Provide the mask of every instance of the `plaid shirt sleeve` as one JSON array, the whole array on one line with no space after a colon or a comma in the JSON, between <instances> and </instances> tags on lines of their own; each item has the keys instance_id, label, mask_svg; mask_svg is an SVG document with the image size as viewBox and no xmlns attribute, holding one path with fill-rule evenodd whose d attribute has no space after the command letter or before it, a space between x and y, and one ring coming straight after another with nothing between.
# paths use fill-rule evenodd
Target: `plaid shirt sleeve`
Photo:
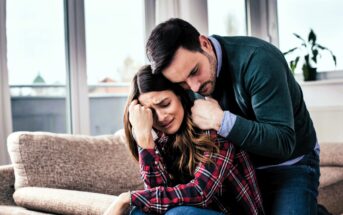
<instances>
[{"instance_id":1,"label":"plaid shirt sleeve","mask_svg":"<svg viewBox=\"0 0 343 215\"><path fill-rule=\"evenodd\" d=\"M157 186L149 186L150 189L132 192L131 198L132 204L137 206L145 212L154 213L165 213L170 208L174 206L186 204L201 207L206 207L211 203L213 195L217 193L222 185L223 182L228 176L233 174L232 171L233 162L235 153L233 145L226 141L219 142L220 152L211 154L212 163L199 163L195 171L193 180L186 184L180 184L173 187L165 186L167 184L163 175L169 175L161 172L157 167L153 168L153 165L146 165L144 167L146 172L150 172L152 176L156 171L157 175L146 180L147 176L145 173L145 181L147 181L149 185L153 184ZM144 159L146 164L150 162L149 159ZM155 156L155 161L158 161L158 156ZM153 152L149 151L151 156ZM154 177L153 181L150 179ZM207 156L211 156L208 153ZM147 168L150 171L146 171Z\"/></svg>"},{"instance_id":2,"label":"plaid shirt sleeve","mask_svg":"<svg viewBox=\"0 0 343 215\"><path fill-rule=\"evenodd\" d=\"M161 155L156 145L154 149L144 149L140 147L138 147L139 155L140 173L143 180L145 189L148 189L159 186L166 186L170 185L170 181L169 176L165 169Z\"/></svg>"}]
</instances>

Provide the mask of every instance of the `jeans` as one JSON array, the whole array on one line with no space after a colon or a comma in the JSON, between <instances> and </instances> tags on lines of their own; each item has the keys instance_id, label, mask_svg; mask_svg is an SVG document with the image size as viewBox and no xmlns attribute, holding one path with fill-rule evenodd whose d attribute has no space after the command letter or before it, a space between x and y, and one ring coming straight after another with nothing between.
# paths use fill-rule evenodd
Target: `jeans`
<instances>
[{"instance_id":1,"label":"jeans","mask_svg":"<svg viewBox=\"0 0 343 215\"><path fill-rule=\"evenodd\" d=\"M165 214L168 215L224 215L224 213L218 212L213 210L200 208L189 206L178 206L168 210ZM131 213L130 215L148 215L137 208L135 208Z\"/></svg>"},{"instance_id":2,"label":"jeans","mask_svg":"<svg viewBox=\"0 0 343 215\"><path fill-rule=\"evenodd\" d=\"M313 150L297 163L289 166L274 167L260 170L256 170L259 183L262 194L266 214L285 215L312 215L317 214L317 199L320 173L319 166L319 155Z\"/></svg>"}]
</instances>

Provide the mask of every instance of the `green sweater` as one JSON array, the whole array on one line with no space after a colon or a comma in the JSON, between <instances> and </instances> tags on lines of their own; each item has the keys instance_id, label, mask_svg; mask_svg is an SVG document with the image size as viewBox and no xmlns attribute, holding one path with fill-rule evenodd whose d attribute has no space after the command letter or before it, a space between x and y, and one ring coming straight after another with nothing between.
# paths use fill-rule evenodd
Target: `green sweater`
<instances>
[{"instance_id":1,"label":"green sweater","mask_svg":"<svg viewBox=\"0 0 343 215\"><path fill-rule=\"evenodd\" d=\"M260 39L249 37L222 37L215 35L221 46L223 55L222 60L223 64L217 79L213 96L220 104L223 110L228 110L237 115L236 121L232 129L226 138L230 141L252 154L254 162L258 165L276 164L305 154L313 150L316 143L316 133L308 111L305 104L301 88L294 78L282 53L274 46Z\"/></svg>"}]
</instances>

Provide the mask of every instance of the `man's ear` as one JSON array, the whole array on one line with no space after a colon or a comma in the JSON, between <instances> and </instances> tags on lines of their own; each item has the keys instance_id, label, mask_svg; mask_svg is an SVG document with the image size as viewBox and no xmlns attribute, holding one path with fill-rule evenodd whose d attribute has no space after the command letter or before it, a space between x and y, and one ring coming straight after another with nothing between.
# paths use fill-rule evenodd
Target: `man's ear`
<instances>
[{"instance_id":1,"label":"man's ear","mask_svg":"<svg viewBox=\"0 0 343 215\"><path fill-rule=\"evenodd\" d=\"M213 50L212 44L211 43L207 37L203 35L200 35L199 38L200 45L202 49L203 50L207 52L212 52Z\"/></svg>"}]
</instances>

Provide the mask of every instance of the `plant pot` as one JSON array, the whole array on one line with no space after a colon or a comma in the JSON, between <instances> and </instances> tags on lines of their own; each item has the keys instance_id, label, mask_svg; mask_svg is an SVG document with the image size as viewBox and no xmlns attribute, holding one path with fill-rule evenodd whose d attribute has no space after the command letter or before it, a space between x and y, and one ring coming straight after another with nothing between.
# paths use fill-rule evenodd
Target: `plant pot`
<instances>
[{"instance_id":1,"label":"plant pot","mask_svg":"<svg viewBox=\"0 0 343 215\"><path fill-rule=\"evenodd\" d=\"M315 68L307 66L304 65L302 69L303 71L304 81L313 81L317 79L317 68Z\"/></svg>"}]
</instances>

